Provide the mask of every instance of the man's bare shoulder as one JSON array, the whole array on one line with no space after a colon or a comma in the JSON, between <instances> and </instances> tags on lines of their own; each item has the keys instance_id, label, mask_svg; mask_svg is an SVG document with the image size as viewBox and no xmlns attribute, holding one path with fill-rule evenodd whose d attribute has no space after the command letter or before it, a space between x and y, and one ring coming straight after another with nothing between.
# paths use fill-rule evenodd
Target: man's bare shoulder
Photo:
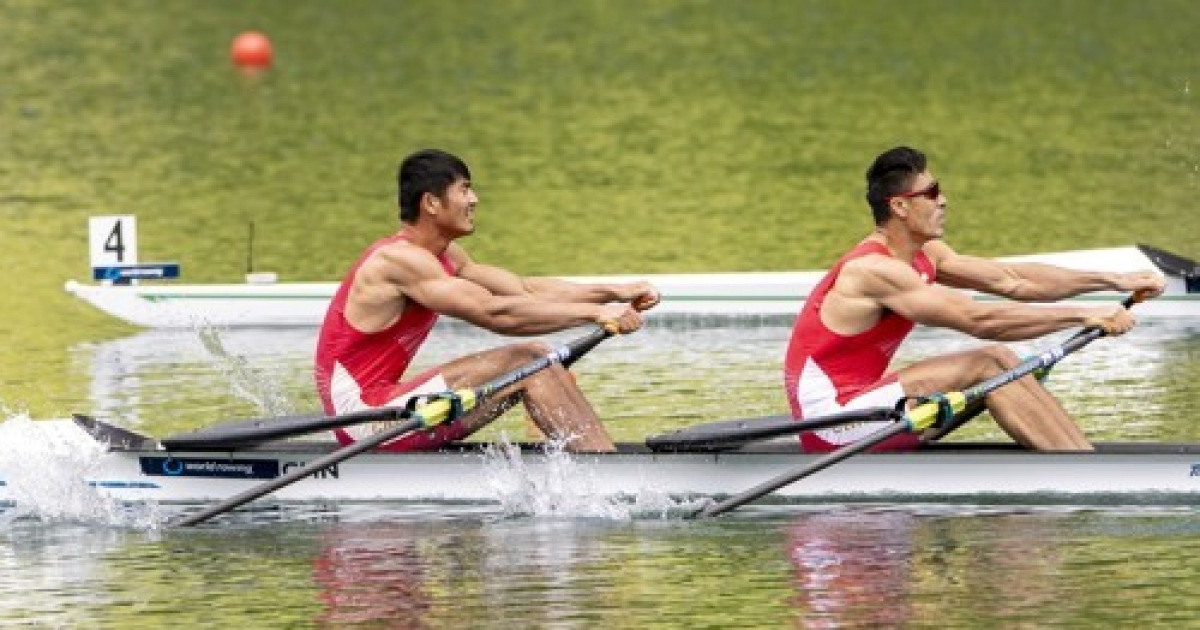
<instances>
[{"instance_id":1,"label":"man's bare shoulder","mask_svg":"<svg viewBox=\"0 0 1200 630\"><path fill-rule=\"evenodd\" d=\"M884 254L876 253L871 253L846 262L840 275L861 278L886 277L912 269L896 258Z\"/></svg>"},{"instance_id":2,"label":"man's bare shoulder","mask_svg":"<svg viewBox=\"0 0 1200 630\"><path fill-rule=\"evenodd\" d=\"M843 267L837 283L837 288L845 293L874 297L904 289L921 281L912 267L895 258L882 254L869 254L847 262Z\"/></svg>"},{"instance_id":3,"label":"man's bare shoulder","mask_svg":"<svg viewBox=\"0 0 1200 630\"><path fill-rule=\"evenodd\" d=\"M956 251L952 248L942 239L934 239L925 243L922 247L922 251L931 262L937 267L952 259L958 255Z\"/></svg>"},{"instance_id":4,"label":"man's bare shoulder","mask_svg":"<svg viewBox=\"0 0 1200 630\"><path fill-rule=\"evenodd\" d=\"M466 250L457 243L453 242L447 247L446 254L456 269L461 271L464 267L473 262Z\"/></svg>"},{"instance_id":5,"label":"man's bare shoulder","mask_svg":"<svg viewBox=\"0 0 1200 630\"><path fill-rule=\"evenodd\" d=\"M359 278L368 281L384 281L399 284L432 276L445 275L440 264L431 252L419 246L403 240L400 240L380 247L365 260L360 268Z\"/></svg>"}]
</instances>

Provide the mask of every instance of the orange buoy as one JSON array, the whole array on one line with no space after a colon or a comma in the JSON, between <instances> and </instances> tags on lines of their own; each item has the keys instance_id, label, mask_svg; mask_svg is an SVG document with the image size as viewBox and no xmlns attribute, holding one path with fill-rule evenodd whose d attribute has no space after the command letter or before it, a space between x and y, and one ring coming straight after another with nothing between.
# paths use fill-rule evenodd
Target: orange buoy
<instances>
[{"instance_id":1,"label":"orange buoy","mask_svg":"<svg viewBox=\"0 0 1200 630\"><path fill-rule=\"evenodd\" d=\"M238 35L233 41L231 48L231 56L234 63L239 67L251 69L266 69L271 65L273 58L273 50L269 39L261 33L255 32L245 32Z\"/></svg>"}]
</instances>

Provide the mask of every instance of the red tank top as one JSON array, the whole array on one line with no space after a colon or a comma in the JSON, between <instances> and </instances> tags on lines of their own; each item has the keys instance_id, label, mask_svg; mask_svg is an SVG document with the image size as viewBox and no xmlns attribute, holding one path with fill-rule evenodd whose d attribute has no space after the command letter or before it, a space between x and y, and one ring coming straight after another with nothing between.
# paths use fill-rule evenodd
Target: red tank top
<instances>
[{"instance_id":1,"label":"red tank top","mask_svg":"<svg viewBox=\"0 0 1200 630\"><path fill-rule=\"evenodd\" d=\"M314 371L317 389L326 414L336 413L331 394L331 383L337 373L342 370L357 383L364 403L375 406L385 403L438 319L437 313L410 299L397 321L387 328L373 333L363 333L348 322L345 316L346 301L357 272L364 262L380 248L407 237L397 234L375 241L357 260L342 281L329 306L318 339ZM442 253L437 258L448 274L455 275L457 270L446 254Z\"/></svg>"},{"instance_id":2,"label":"red tank top","mask_svg":"<svg viewBox=\"0 0 1200 630\"><path fill-rule=\"evenodd\" d=\"M887 310L873 327L856 335L845 336L829 330L822 322L820 312L825 298L836 281L843 266L851 260L872 254L891 255L886 246L874 240L865 240L841 258L811 292L794 326L785 358L785 389L795 417L803 417L797 394L797 384L807 362L811 360L829 377L837 392L837 402L842 405L879 381L883 376L899 345L915 326L914 322ZM928 284L934 282L936 271L933 264L920 250L914 257L912 266Z\"/></svg>"}]
</instances>

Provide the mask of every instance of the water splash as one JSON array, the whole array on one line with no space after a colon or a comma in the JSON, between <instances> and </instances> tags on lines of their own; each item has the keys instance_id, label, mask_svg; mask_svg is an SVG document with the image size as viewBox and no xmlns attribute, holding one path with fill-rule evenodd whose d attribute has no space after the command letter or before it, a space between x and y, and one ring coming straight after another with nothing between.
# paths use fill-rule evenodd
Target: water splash
<instances>
[{"instance_id":1,"label":"water splash","mask_svg":"<svg viewBox=\"0 0 1200 630\"><path fill-rule=\"evenodd\" d=\"M219 329L211 326L204 326L196 329L199 340L209 355L229 378L232 390L237 396L252 403L261 414L267 416L285 415L291 412L291 406L286 395L276 384L279 379L273 378L250 366L246 358L229 352L224 346Z\"/></svg>"},{"instance_id":2,"label":"water splash","mask_svg":"<svg viewBox=\"0 0 1200 630\"><path fill-rule=\"evenodd\" d=\"M6 417L0 424L0 494L6 507L0 509L0 524L6 525L18 519L34 519L51 522L93 523L142 529L154 529L160 521L155 504L124 505L107 496L88 483L88 479L101 465L106 448L79 430L68 420L34 421L25 414L3 410Z\"/></svg>"},{"instance_id":3,"label":"water splash","mask_svg":"<svg viewBox=\"0 0 1200 630\"><path fill-rule=\"evenodd\" d=\"M531 455L523 454L520 447L511 443L503 433L499 441L484 450L484 466L488 484L498 500L505 515L568 518L596 518L625 521L637 518L667 518L675 514L692 512L698 505L694 501L680 500L648 488L639 489L634 495L613 496L604 493L597 482L596 472L564 449L565 440L547 442L542 452Z\"/></svg>"}]
</instances>

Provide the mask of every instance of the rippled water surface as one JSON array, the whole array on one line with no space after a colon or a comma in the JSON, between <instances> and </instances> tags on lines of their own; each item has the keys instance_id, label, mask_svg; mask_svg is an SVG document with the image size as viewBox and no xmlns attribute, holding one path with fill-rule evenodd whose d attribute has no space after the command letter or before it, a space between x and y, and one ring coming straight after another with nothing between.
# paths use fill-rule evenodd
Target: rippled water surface
<instances>
[{"instance_id":1,"label":"rippled water surface","mask_svg":"<svg viewBox=\"0 0 1200 630\"><path fill-rule=\"evenodd\" d=\"M316 336L313 329L263 330L148 331L112 341L80 343L71 349L69 367L87 391L62 414L80 410L157 435L233 417L305 412L320 407L312 388L311 362ZM788 321L751 317L739 322L715 320L652 320L651 327L635 335L606 341L577 364L576 377L617 439L638 441L653 432L723 418L781 413L787 409L782 392L782 357L790 329ZM1122 440L1188 440L1200 434L1200 420L1191 409L1200 372L1200 329L1192 322L1176 320L1150 320L1125 337L1097 342L1055 367L1050 386L1079 417L1093 439ZM504 342L499 336L443 321L417 357L414 370ZM958 334L920 330L896 357L900 365L933 354L964 349L981 343ZM1011 346L1021 354L1031 354L1066 338L1066 334ZM971 438L1002 438L983 421L963 434ZM575 331L545 338L557 344L580 334ZM520 422L501 421L499 428L520 428Z\"/></svg>"},{"instance_id":2,"label":"rippled water surface","mask_svg":"<svg viewBox=\"0 0 1200 630\"><path fill-rule=\"evenodd\" d=\"M6 523L0 557L0 623L38 622L78 627L159 627L169 624L348 627L541 627L779 627L1049 625L1091 626L1102 621L1191 623L1200 589L1194 557L1200 550L1200 518L1193 508L1068 511L1049 508L976 508L969 506L846 506L751 508L735 517L706 522L651 519L615 520L560 517L503 518L485 507L399 504L299 510L285 514L255 513L205 529L165 532L27 520Z\"/></svg>"},{"instance_id":3,"label":"rippled water surface","mask_svg":"<svg viewBox=\"0 0 1200 630\"><path fill-rule=\"evenodd\" d=\"M755 505L710 522L686 521L671 501L611 502L569 493L545 503L527 486L481 504L257 504L199 529L161 528L178 506L107 504L81 481L100 449L47 441L35 423L81 412L157 436L237 418L316 409L309 366L316 334L310 330L136 332L63 293L64 280L88 278L88 216L137 214L141 261L179 261L186 282L239 282L246 270L275 271L286 281L335 280L365 244L395 229L393 177L399 157L421 147L438 146L466 157L482 200L468 248L477 259L531 275L820 269L871 228L860 181L871 155L905 143L927 151L950 199L947 227L960 250L989 256L1150 243L1192 258L1199 256L1200 118L1196 97L1200 4L1187 0L967 0L748 2L485 0L327 1L3 0L0 11L0 264L9 282L0 295L0 478L33 490L25 503L0 511L0 627L127 628L1045 627L1195 626L1200 613L1198 506ZM700 321L604 342L574 372L616 438L628 441L687 424L783 411L780 369L788 328L776 321L733 327ZM1099 341L1056 368L1049 384L1095 440L1200 440L1200 326L1149 323L1123 339ZM276 45L275 67L253 76L234 71L227 57L232 36L249 28L265 31ZM423 367L498 342L492 336L443 325L417 359ZM959 337L919 333L900 361L966 346ZM984 417L961 432L965 439L1005 439ZM510 416L481 437L524 437L522 420Z\"/></svg>"},{"instance_id":4,"label":"rippled water surface","mask_svg":"<svg viewBox=\"0 0 1200 630\"><path fill-rule=\"evenodd\" d=\"M1121 506L863 504L755 505L710 522L685 520L683 503L635 504L584 496L539 503L531 492L515 492L485 503L258 504L194 530L165 530L162 520L179 513L180 506L111 506L93 498L79 480L93 452L58 452L38 442L29 419L14 415L0 425L0 471L11 480L15 465L51 489L37 506L10 506L0 519L0 625L36 624L72 627L160 627L165 624L246 625L257 627L666 627L1091 626L1101 622L1187 624L1199 613L1200 505ZM308 363L315 332L293 331L156 331L72 349L72 370L88 381L87 407L103 418L156 435L207 424L219 417L311 409ZM600 345L576 367L579 380L620 440L636 440L665 428L727 417L779 412L780 353L789 328L766 321L737 326L697 323L660 326ZM1193 410L1200 337L1190 324L1149 323L1125 338L1099 341L1057 366L1050 383L1095 439L1195 439L1200 422ZM448 325L438 327L420 361L430 363L497 343L493 336ZM971 344L956 336L920 331L901 361ZM973 439L1004 439L983 417L964 436ZM507 417L489 435L522 434L521 420Z\"/></svg>"}]
</instances>

